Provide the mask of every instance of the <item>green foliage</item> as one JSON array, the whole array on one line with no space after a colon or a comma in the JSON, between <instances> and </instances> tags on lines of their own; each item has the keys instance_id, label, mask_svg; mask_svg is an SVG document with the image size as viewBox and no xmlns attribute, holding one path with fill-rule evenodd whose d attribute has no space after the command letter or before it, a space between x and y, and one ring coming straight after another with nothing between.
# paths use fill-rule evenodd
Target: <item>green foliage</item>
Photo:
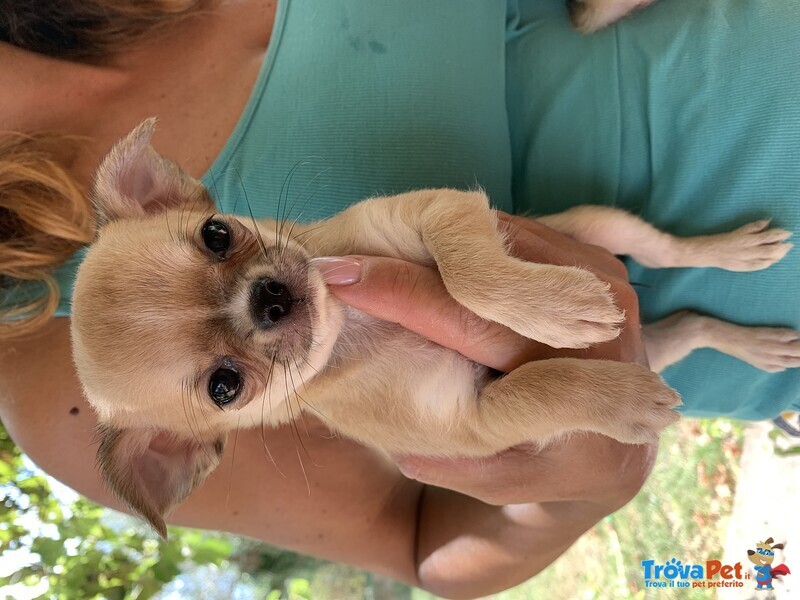
<instances>
[{"instance_id":1,"label":"green foliage","mask_svg":"<svg viewBox=\"0 0 800 600\"><path fill-rule=\"evenodd\" d=\"M82 498L64 504L54 496L48 479L27 465L23 456L0 423L0 562L12 552L26 549L32 554L30 562L7 577L0 577L0 587L16 584L35 586L46 579L48 586L43 598L59 600L87 599L144 600L151 598L181 575L182 591L200 597L210 597L204 586L212 582L212 587L236 586L245 596L278 600L321 600L365 596L368 585L367 575L363 572L246 539L172 527L168 543L160 542L152 531L137 520L114 513ZM218 571L204 569L208 564L221 567Z\"/></svg>"},{"instance_id":2,"label":"green foliage","mask_svg":"<svg viewBox=\"0 0 800 600\"><path fill-rule=\"evenodd\" d=\"M18 583L34 586L46 578L49 589L43 597L62 600L105 598L112 600L145 600L154 596L162 587L180 574L182 563L189 561L202 565L219 565L227 560L232 550L231 542L218 536L192 531L180 531L167 542L158 541L152 532L131 519L132 525L112 526L104 517L104 509L82 498L63 506L53 495L47 479L27 467L19 450L0 423L0 558L13 551L26 549L33 553L32 562L7 578L0 577L0 586Z\"/></svg>"},{"instance_id":3,"label":"green foliage","mask_svg":"<svg viewBox=\"0 0 800 600\"><path fill-rule=\"evenodd\" d=\"M662 432L658 461L649 479L638 495L625 507L602 521L580 539L554 564L533 579L513 589L495 596L496 600L524 600L580 598L588 600L627 600L664 599L697 600L708 598L709 590L644 590L641 561L647 559L666 561L673 556L690 560L721 558L727 522L732 510L744 429L741 423L721 419L707 420L686 420ZM416 590L412 593L413 600L430 600L430 594Z\"/></svg>"},{"instance_id":4,"label":"green foliage","mask_svg":"<svg viewBox=\"0 0 800 600\"><path fill-rule=\"evenodd\" d=\"M291 579L286 582L286 588L285 592L279 589L272 589L266 597L268 600L312 600L311 589L311 585L308 580L299 578Z\"/></svg>"},{"instance_id":5,"label":"green foliage","mask_svg":"<svg viewBox=\"0 0 800 600\"><path fill-rule=\"evenodd\" d=\"M136 519L111 512L81 497L64 505L53 494L48 479L26 465L25 459L0 423L0 563L11 551L26 550L32 553L31 562L7 577L0 577L0 587L16 584L35 586L45 579L49 587L42 598L61 600L85 599L144 600L151 598L180 576L187 597L211 597L221 591L219 587L237 587L244 596L274 600L322 600L365 596L368 576L362 572L244 538L170 527L170 540L165 543L158 540L153 532ZM210 565L220 566L218 570L204 569ZM205 589L210 584L215 590Z\"/></svg>"},{"instance_id":6,"label":"green foliage","mask_svg":"<svg viewBox=\"0 0 800 600\"><path fill-rule=\"evenodd\" d=\"M800 455L800 444L797 443L796 438L792 438L787 433L775 427L768 435L773 444L774 453L779 456L793 456Z\"/></svg>"}]
</instances>

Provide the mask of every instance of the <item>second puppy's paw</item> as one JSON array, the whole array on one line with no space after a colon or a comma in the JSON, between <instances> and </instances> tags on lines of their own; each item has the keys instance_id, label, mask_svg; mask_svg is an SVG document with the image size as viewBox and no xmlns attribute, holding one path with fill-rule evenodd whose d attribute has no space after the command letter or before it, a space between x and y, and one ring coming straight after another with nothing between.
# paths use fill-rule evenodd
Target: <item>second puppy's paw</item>
<instances>
[{"instance_id":1,"label":"second puppy's paw","mask_svg":"<svg viewBox=\"0 0 800 600\"><path fill-rule=\"evenodd\" d=\"M652 3L655 0L566 0L566 5L573 25L578 32L585 34L593 33L611 24L631 12Z\"/></svg>"}]
</instances>

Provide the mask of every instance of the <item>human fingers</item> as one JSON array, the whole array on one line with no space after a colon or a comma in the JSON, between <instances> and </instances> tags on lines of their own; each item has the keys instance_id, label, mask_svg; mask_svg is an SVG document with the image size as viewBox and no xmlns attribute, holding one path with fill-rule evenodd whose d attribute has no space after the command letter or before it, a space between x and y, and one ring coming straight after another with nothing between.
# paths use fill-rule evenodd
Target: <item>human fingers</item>
<instances>
[{"instance_id":1,"label":"human fingers","mask_svg":"<svg viewBox=\"0 0 800 600\"><path fill-rule=\"evenodd\" d=\"M315 263L328 283L331 293L344 302L382 320L396 323L438 344L455 350L474 361L501 371L508 371L529 360L538 347L543 352L543 345L518 335L507 327L483 319L459 304L450 296L436 270L393 258L358 256L338 258ZM341 284L341 275L346 268L351 272L358 268L359 274Z\"/></svg>"},{"instance_id":2,"label":"human fingers","mask_svg":"<svg viewBox=\"0 0 800 600\"><path fill-rule=\"evenodd\" d=\"M526 260L587 268L595 272L599 277L615 277L627 281L627 271L623 262L603 248L579 242L569 236L562 234L531 218L498 212L498 219L508 233L512 246L511 250L514 255Z\"/></svg>"},{"instance_id":3,"label":"human fingers","mask_svg":"<svg viewBox=\"0 0 800 600\"><path fill-rule=\"evenodd\" d=\"M627 279L627 271L623 263L612 254L603 248L582 243L553 230L533 219L499 212L498 217L507 229L512 246L512 253L522 259L586 268L608 283L617 305L626 311L626 322L619 337L606 343L584 350L557 350L546 347L537 348L536 359L564 356L618 360L648 365L641 337L641 328L639 317L638 297Z\"/></svg>"},{"instance_id":4,"label":"human fingers","mask_svg":"<svg viewBox=\"0 0 800 600\"><path fill-rule=\"evenodd\" d=\"M514 447L492 457L447 459L418 456L405 456L395 457L398 467L408 477L424 483L457 491L495 505L517 504L533 502L590 501L613 510L624 504L636 494L645 481L653 465L657 449L656 445L627 445L597 434L575 434L567 440L555 443L540 451L529 445Z\"/></svg>"},{"instance_id":5,"label":"human fingers","mask_svg":"<svg viewBox=\"0 0 800 600\"><path fill-rule=\"evenodd\" d=\"M459 304L450 296L436 270L397 259L364 256L336 258L317 263L327 281L331 292L344 302L379 319L396 323L438 344L455 350L474 361L505 373L531 360L566 356L629 361L645 364L636 295L627 283L613 276L608 279L617 304L626 313L626 323L619 338L586 350L557 350L518 335L504 326L484 320Z\"/></svg>"}]
</instances>

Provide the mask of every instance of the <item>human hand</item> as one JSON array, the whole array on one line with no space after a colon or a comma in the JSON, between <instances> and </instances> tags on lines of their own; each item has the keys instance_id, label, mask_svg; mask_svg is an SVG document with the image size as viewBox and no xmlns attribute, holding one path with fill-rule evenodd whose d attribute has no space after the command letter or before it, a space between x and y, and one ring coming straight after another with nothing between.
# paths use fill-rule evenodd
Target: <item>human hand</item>
<instances>
[{"instance_id":1,"label":"human hand","mask_svg":"<svg viewBox=\"0 0 800 600\"><path fill-rule=\"evenodd\" d=\"M597 519L622 507L636 495L646 480L655 461L657 445L627 445L599 434L577 434L565 441L540 450L530 445L516 446L494 456L485 458L440 458L421 456L399 456L393 457L401 472L407 477L429 485L453 490L495 506L541 503L571 504L580 509L582 518Z\"/></svg>"},{"instance_id":2,"label":"human hand","mask_svg":"<svg viewBox=\"0 0 800 600\"><path fill-rule=\"evenodd\" d=\"M637 297L628 282L624 265L604 249L579 243L530 219L500 213L499 217L508 228L512 254L529 261L587 268L609 284L619 307L625 309L626 319L621 335L612 341L584 350L555 349L522 337L505 327L482 319L455 302L447 292L436 270L396 259L379 257L353 257L357 262L347 278L330 281L329 290L341 300L380 319L397 323L439 344L456 350L470 359L498 370L507 372L526 362L561 356L616 360L647 365L640 330ZM568 441L538 452L527 446L512 448L494 457L479 459L435 459L428 457L395 457L405 476L427 483L461 492L490 504L573 501L594 503L604 515L626 503L640 488L653 465L655 447L625 445L605 437L591 434L575 434ZM336 265L334 272L340 275L342 268Z\"/></svg>"},{"instance_id":3,"label":"human hand","mask_svg":"<svg viewBox=\"0 0 800 600\"><path fill-rule=\"evenodd\" d=\"M579 243L531 219L499 213L500 220L508 229L512 255L533 262L584 267L609 284L618 306L625 310L626 318L621 335L612 341L582 350L557 350L521 336L501 325L484 320L457 303L448 293L436 269L392 258L360 256L342 258L353 263L344 269L340 261L329 265L331 275L340 275L346 271L347 277L331 277L328 282L331 293L347 304L383 320L396 323L443 346L456 350L471 360L501 371L507 372L529 361L562 356L616 360L646 365L646 358L641 338L637 297L627 280L627 273L623 264L604 249ZM325 264L317 264L318 268L326 275Z\"/></svg>"}]
</instances>

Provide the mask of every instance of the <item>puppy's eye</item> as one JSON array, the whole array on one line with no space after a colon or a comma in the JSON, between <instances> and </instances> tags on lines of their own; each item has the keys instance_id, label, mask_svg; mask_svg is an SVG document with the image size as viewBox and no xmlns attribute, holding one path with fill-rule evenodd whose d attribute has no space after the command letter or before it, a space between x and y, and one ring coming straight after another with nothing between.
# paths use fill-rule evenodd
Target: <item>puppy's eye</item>
<instances>
[{"instance_id":1,"label":"puppy's eye","mask_svg":"<svg viewBox=\"0 0 800 600\"><path fill-rule=\"evenodd\" d=\"M226 254L229 249L231 242L231 236L226 224L220 221L211 219L204 224L202 230L202 235L203 241L206 247L220 258L224 259Z\"/></svg>"},{"instance_id":2,"label":"puppy's eye","mask_svg":"<svg viewBox=\"0 0 800 600\"><path fill-rule=\"evenodd\" d=\"M234 400L241 388L241 378L238 372L230 368L223 367L216 370L211 376L209 383L209 394L217 406L222 407Z\"/></svg>"}]
</instances>

